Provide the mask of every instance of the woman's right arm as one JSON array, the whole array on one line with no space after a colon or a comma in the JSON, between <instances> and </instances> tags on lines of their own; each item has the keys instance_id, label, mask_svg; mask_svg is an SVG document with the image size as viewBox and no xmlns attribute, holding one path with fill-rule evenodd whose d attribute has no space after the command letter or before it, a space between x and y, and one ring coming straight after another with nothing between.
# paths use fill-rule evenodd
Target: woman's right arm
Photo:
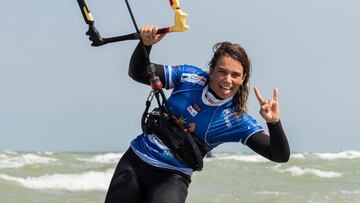
<instances>
[{"instance_id":1,"label":"woman's right arm","mask_svg":"<svg viewBox=\"0 0 360 203\"><path fill-rule=\"evenodd\" d=\"M145 55L144 48L144 44L140 41L136 48L135 49L131 57L129 65L129 69L128 73L130 77L136 81L141 83L143 84L150 85L150 82L151 74L147 69L147 64L146 60L147 56ZM159 64L154 64L155 66L155 74L160 77L161 82L164 84L165 81L164 66ZM151 48L151 46L145 46L145 48L148 54L150 54Z\"/></svg>"},{"instance_id":2,"label":"woman's right arm","mask_svg":"<svg viewBox=\"0 0 360 203\"><path fill-rule=\"evenodd\" d=\"M129 71L128 73L131 78L138 82L148 85L150 85L150 81L151 75L147 68L147 57L150 55L151 47L162 39L166 34L156 34L158 27L150 25L151 26L143 26L140 30L140 34L142 39L137 46L134 51L130 60L129 67ZM164 66L159 64L155 64L155 74L160 77L161 82L164 84L165 81Z\"/></svg>"}]
</instances>

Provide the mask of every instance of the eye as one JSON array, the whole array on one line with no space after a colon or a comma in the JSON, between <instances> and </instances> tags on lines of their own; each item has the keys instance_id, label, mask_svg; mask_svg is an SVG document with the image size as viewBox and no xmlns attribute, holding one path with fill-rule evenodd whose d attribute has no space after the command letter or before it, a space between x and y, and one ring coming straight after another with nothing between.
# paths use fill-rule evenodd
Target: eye
<instances>
[{"instance_id":1,"label":"eye","mask_svg":"<svg viewBox=\"0 0 360 203\"><path fill-rule=\"evenodd\" d=\"M217 72L222 74L226 74L226 71L223 69L218 69L218 71Z\"/></svg>"},{"instance_id":2,"label":"eye","mask_svg":"<svg viewBox=\"0 0 360 203\"><path fill-rule=\"evenodd\" d=\"M241 77L241 74L239 73L234 73L233 72L232 77L235 78Z\"/></svg>"}]
</instances>

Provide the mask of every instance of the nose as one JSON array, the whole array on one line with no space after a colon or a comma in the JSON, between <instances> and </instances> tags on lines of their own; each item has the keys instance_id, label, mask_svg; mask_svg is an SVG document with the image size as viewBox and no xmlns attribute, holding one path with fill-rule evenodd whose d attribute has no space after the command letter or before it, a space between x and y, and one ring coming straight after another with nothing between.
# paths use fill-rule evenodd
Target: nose
<instances>
[{"instance_id":1,"label":"nose","mask_svg":"<svg viewBox=\"0 0 360 203\"><path fill-rule=\"evenodd\" d=\"M226 74L225 77L225 81L229 83L233 82L232 81L231 74Z\"/></svg>"}]
</instances>

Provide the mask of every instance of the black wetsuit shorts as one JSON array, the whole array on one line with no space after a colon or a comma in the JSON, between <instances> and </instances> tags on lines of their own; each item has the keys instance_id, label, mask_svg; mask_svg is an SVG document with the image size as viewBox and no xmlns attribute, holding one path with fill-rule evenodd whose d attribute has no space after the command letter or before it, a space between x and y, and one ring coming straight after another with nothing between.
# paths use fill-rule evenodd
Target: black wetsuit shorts
<instances>
[{"instance_id":1,"label":"black wetsuit shorts","mask_svg":"<svg viewBox=\"0 0 360 203\"><path fill-rule=\"evenodd\" d=\"M176 171L155 167L148 164L143 161L135 154L131 148L129 148L120 160L116 168L113 176L106 196L105 203L184 203L188 192L188 187L191 181L190 176L184 174Z\"/></svg>"}]
</instances>

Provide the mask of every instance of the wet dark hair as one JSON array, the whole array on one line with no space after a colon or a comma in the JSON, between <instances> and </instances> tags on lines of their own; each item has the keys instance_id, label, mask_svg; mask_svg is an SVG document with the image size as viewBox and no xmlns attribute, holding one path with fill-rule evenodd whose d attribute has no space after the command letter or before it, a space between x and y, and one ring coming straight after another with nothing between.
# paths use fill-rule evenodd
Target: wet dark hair
<instances>
[{"instance_id":1,"label":"wet dark hair","mask_svg":"<svg viewBox=\"0 0 360 203\"><path fill-rule=\"evenodd\" d=\"M247 101L249 93L249 80L251 72L251 63L249 58L244 48L237 44L234 44L230 42L224 41L226 42L220 42L214 45L213 48L214 55L209 63L210 75L215 67L219 59L223 56L228 56L237 61L243 66L243 73L245 77L243 83L239 88L239 89L234 96L233 101L233 105L234 111L239 113L243 113L247 112Z\"/></svg>"}]
</instances>

